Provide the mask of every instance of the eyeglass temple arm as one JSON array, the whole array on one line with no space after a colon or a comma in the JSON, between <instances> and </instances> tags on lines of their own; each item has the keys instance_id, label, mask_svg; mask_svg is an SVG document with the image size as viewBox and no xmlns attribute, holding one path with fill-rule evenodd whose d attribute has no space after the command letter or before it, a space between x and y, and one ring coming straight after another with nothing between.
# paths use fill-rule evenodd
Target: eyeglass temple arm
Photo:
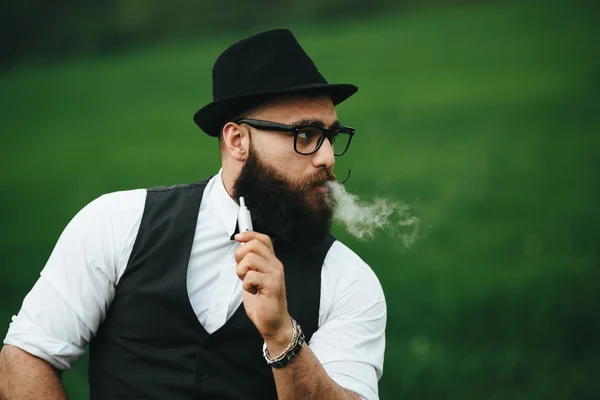
<instances>
[{"instance_id":1,"label":"eyeglass temple arm","mask_svg":"<svg viewBox=\"0 0 600 400\"><path fill-rule=\"evenodd\" d=\"M239 123L245 123L249 125L253 126L259 129L279 130L284 131L291 131L295 128L292 126L283 124L275 122L266 122L258 120L250 119L240 119L234 122Z\"/></svg>"},{"instance_id":2,"label":"eyeglass temple arm","mask_svg":"<svg viewBox=\"0 0 600 400\"><path fill-rule=\"evenodd\" d=\"M351 174L351 169L349 169L348 174L344 181L341 182L341 184L345 184L348 180Z\"/></svg>"}]
</instances>

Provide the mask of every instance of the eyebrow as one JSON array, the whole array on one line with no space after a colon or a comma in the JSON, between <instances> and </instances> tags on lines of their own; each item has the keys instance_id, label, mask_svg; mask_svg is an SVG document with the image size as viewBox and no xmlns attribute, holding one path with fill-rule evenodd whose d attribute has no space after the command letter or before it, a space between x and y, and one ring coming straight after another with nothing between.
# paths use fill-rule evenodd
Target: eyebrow
<instances>
[{"instance_id":1,"label":"eyebrow","mask_svg":"<svg viewBox=\"0 0 600 400\"><path fill-rule=\"evenodd\" d=\"M325 124L323 121L316 119L304 118L290 123L288 124L294 126L305 125L310 125L325 128ZM328 129L335 129L340 127L341 126L340 121L336 119L331 125Z\"/></svg>"}]
</instances>

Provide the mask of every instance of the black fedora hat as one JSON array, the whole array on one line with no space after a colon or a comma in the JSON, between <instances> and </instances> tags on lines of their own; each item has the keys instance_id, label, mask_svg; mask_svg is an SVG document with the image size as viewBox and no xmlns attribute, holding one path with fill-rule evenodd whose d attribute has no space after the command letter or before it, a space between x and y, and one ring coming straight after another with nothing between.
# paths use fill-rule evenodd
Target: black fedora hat
<instances>
[{"instance_id":1,"label":"black fedora hat","mask_svg":"<svg viewBox=\"0 0 600 400\"><path fill-rule=\"evenodd\" d=\"M359 88L350 84L329 84L319 72L313 62L299 44L294 36L289 30L279 29L261 33L236 42L224 51L215 62L212 73L213 83L213 101L195 113L194 121L201 129L211 136L218 137L223 124L230 118L264 99L274 95L307 92L321 92L329 94L334 104L337 105L355 93Z\"/></svg>"}]
</instances>

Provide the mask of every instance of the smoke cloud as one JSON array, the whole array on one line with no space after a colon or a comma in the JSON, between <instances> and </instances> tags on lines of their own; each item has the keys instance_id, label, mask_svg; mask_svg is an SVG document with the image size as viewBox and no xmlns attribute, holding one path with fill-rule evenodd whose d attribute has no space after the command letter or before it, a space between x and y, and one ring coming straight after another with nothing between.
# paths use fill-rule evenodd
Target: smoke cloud
<instances>
[{"instance_id":1,"label":"smoke cloud","mask_svg":"<svg viewBox=\"0 0 600 400\"><path fill-rule=\"evenodd\" d=\"M338 182L331 181L327 182L334 205L334 220L343 224L348 232L359 240L372 239L377 231L384 231L393 239L399 241L404 249L411 247L417 239L419 231L419 219L409 213L410 206L390 199L376 198L370 202L360 201L356 195L347 192L344 186Z\"/></svg>"}]
</instances>

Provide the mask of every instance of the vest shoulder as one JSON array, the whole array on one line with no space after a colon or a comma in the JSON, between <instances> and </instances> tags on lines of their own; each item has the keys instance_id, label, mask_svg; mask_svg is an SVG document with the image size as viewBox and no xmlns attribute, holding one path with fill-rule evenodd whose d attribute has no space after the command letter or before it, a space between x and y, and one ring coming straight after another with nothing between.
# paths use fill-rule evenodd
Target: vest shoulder
<instances>
[{"instance_id":1,"label":"vest shoulder","mask_svg":"<svg viewBox=\"0 0 600 400\"><path fill-rule=\"evenodd\" d=\"M206 186L212 177L212 176L205 179L192 183L179 184L168 186L158 186L147 189L150 192L163 192L174 191L189 190L200 187Z\"/></svg>"}]
</instances>

